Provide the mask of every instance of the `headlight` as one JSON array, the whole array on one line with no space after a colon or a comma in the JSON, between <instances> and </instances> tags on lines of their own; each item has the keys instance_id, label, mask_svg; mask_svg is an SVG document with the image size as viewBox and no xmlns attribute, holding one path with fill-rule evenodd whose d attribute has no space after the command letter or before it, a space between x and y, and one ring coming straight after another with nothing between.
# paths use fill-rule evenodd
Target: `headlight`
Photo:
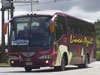
<instances>
[{"instance_id":1,"label":"headlight","mask_svg":"<svg viewBox=\"0 0 100 75\"><path fill-rule=\"evenodd\" d=\"M51 59L53 57L50 55L42 55L44 56L40 56L39 59Z\"/></svg>"}]
</instances>

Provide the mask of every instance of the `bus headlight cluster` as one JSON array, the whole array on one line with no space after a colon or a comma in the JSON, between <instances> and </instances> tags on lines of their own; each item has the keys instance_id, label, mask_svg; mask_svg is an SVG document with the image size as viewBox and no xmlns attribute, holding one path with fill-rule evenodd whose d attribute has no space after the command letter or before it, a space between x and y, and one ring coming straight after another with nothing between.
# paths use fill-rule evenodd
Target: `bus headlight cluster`
<instances>
[{"instance_id":1,"label":"bus headlight cluster","mask_svg":"<svg viewBox=\"0 0 100 75\"><path fill-rule=\"evenodd\" d=\"M44 56L40 56L39 59L51 59L53 57L50 55L42 55Z\"/></svg>"}]
</instances>

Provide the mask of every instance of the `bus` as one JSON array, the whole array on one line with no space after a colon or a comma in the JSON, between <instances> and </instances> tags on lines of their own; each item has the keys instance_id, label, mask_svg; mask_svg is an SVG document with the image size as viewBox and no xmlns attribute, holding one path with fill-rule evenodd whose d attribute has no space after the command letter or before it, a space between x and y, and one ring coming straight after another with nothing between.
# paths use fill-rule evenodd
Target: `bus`
<instances>
[{"instance_id":1,"label":"bus","mask_svg":"<svg viewBox=\"0 0 100 75\"><path fill-rule=\"evenodd\" d=\"M95 61L96 59L96 43L95 28L93 24L84 20L71 16L61 11L51 10L46 10L42 11L36 11L29 14L21 15L13 17L10 21L4 24L4 35L7 34L7 28L10 22L9 31L10 31L9 48L8 52L9 56L10 64L12 67L21 67L25 68L25 71L28 72L32 71L32 69L36 69L42 67L54 67L54 69L59 70L65 70L65 66L68 65L76 65L80 68L84 68L88 67L88 64Z\"/></svg>"}]
</instances>

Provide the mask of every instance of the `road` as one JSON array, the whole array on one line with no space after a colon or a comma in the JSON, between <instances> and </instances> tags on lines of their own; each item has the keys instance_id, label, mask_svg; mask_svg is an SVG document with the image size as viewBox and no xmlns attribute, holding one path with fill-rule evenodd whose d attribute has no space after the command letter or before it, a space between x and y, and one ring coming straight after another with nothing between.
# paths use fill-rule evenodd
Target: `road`
<instances>
[{"instance_id":1,"label":"road","mask_svg":"<svg viewBox=\"0 0 100 75\"><path fill-rule=\"evenodd\" d=\"M91 64L90 63L89 68L85 68L81 69L77 68L77 66L66 66L66 70L64 71L54 71L53 68L42 68L38 70L39 69L34 70L33 68L32 72L25 72L23 68L19 68L5 67L0 67L0 75L100 75L100 62L95 62Z\"/></svg>"}]
</instances>

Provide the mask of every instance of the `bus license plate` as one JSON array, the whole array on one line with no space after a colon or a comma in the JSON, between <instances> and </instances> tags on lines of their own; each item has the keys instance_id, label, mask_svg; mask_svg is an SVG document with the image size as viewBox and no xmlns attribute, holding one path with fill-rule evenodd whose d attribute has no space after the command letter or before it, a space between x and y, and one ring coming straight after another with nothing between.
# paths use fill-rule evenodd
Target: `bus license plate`
<instances>
[{"instance_id":1,"label":"bus license plate","mask_svg":"<svg viewBox=\"0 0 100 75\"><path fill-rule=\"evenodd\" d=\"M32 62L26 62L26 65L32 65Z\"/></svg>"}]
</instances>

